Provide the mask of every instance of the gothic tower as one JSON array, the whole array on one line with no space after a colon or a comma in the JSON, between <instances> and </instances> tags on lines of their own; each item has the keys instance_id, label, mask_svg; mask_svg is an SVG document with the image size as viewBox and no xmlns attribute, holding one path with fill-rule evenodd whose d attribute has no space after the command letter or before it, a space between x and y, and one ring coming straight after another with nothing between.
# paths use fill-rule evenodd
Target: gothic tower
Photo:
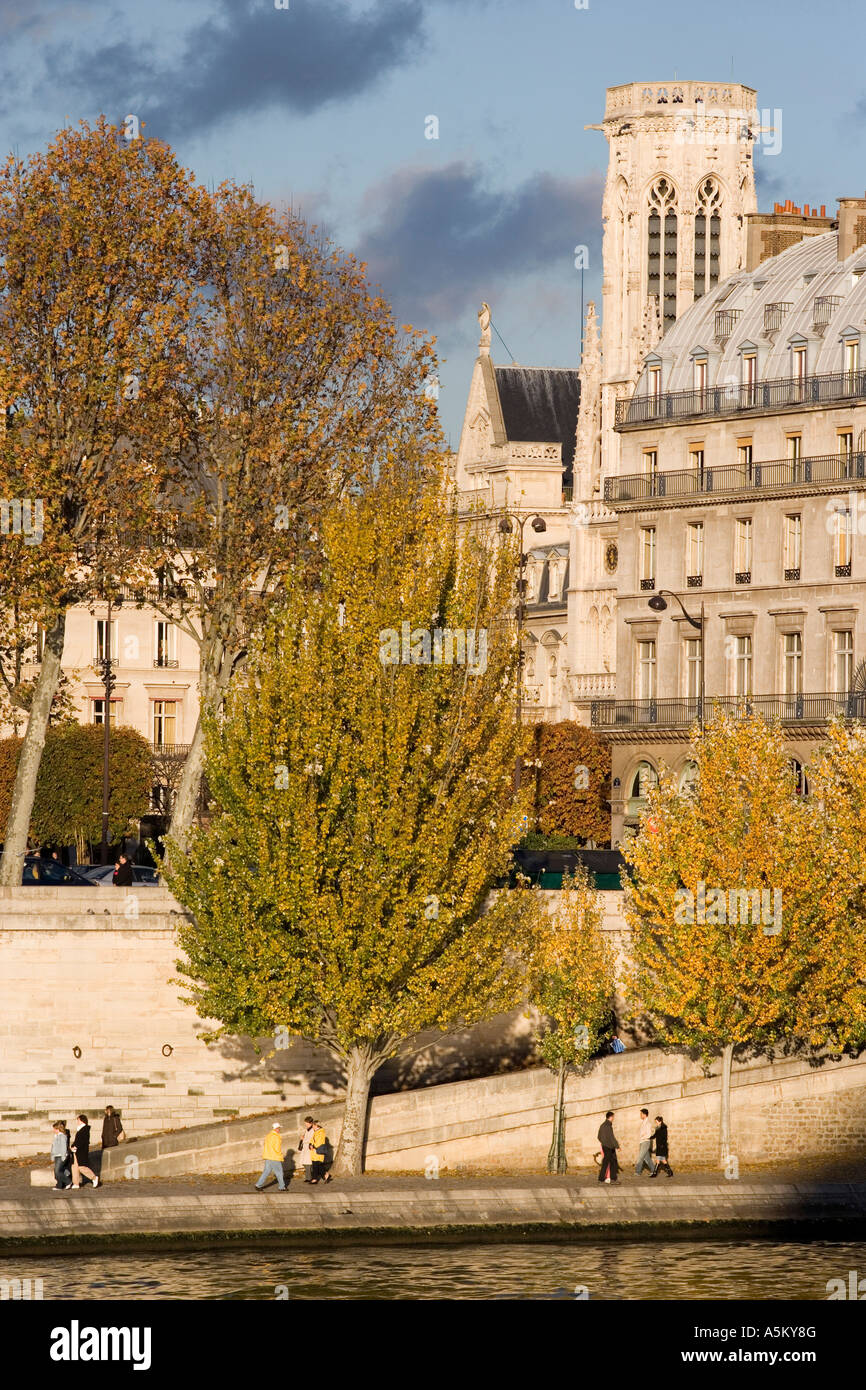
<instances>
[{"instance_id":1,"label":"gothic tower","mask_svg":"<svg viewBox=\"0 0 866 1390\"><path fill-rule=\"evenodd\" d=\"M605 119L599 127L609 143L609 159L603 206L602 360L602 476L618 472L618 440L611 427L615 399L630 394L643 356L650 348L643 329L653 300L661 334L697 299L746 263L747 214L757 211L752 154L758 123L756 90L735 83L671 82L664 84L631 83L607 89Z\"/></svg>"},{"instance_id":2,"label":"gothic tower","mask_svg":"<svg viewBox=\"0 0 866 1390\"><path fill-rule=\"evenodd\" d=\"M746 263L747 214L757 211L752 153L758 130L757 93L737 83L673 82L631 83L607 89L604 123L586 128L603 132L609 144L609 160L603 204L603 263L600 362L598 356L594 305L588 316L574 467L569 602L568 666L573 716L587 719L589 699L612 694L614 676L609 634L615 623L617 551L616 516L603 505L604 479L619 473L619 437L614 428L616 401L631 394L644 357L688 306Z\"/></svg>"}]
</instances>

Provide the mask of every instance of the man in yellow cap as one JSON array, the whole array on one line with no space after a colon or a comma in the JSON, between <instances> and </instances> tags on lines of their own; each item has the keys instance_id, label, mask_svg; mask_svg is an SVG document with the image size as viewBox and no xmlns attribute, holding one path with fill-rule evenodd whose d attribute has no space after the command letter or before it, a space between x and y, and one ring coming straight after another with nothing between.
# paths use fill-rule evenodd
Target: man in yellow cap
<instances>
[{"instance_id":1,"label":"man in yellow cap","mask_svg":"<svg viewBox=\"0 0 866 1390\"><path fill-rule=\"evenodd\" d=\"M280 1191L287 1191L283 1171L283 1154L281 1138L281 1125L275 1121L264 1140L263 1147L264 1166L262 1173L256 1185L256 1190L263 1191L267 1180L272 1175L276 1177L277 1183Z\"/></svg>"}]
</instances>

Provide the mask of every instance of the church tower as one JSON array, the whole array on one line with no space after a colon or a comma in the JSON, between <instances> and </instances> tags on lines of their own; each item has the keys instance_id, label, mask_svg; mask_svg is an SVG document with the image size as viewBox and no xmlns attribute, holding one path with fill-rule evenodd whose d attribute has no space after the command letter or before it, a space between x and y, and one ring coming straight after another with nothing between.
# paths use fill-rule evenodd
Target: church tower
<instances>
[{"instance_id":1,"label":"church tower","mask_svg":"<svg viewBox=\"0 0 866 1390\"><path fill-rule=\"evenodd\" d=\"M620 473L620 440L614 428L616 401L632 394L643 360L681 313L722 280L746 265L747 215L757 211L752 154L758 131L757 92L738 83L673 82L630 83L607 89L604 123L586 128L602 132L609 143L609 158L603 205L602 317L599 340L593 304L587 319L574 468L569 600L569 683L574 717L587 718L590 699L612 694L614 677L610 634L615 625L617 551L616 516L603 505L604 479Z\"/></svg>"},{"instance_id":2,"label":"church tower","mask_svg":"<svg viewBox=\"0 0 866 1390\"><path fill-rule=\"evenodd\" d=\"M606 425L612 422L615 400L631 393L643 357L654 345L646 332L662 335L694 301L746 264L747 214L757 212L752 154L758 126L757 91L735 83L675 82L663 84L631 83L607 89L604 123L588 128L602 130L609 144L609 159L603 206L602 361L602 412ZM611 428L603 428L601 476L618 473L618 440Z\"/></svg>"}]
</instances>

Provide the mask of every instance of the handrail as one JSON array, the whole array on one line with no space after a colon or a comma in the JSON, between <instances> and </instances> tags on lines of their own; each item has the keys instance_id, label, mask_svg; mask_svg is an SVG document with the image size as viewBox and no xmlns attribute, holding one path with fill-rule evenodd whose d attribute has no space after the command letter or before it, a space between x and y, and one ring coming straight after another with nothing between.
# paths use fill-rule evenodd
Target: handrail
<instances>
[{"instance_id":1,"label":"handrail","mask_svg":"<svg viewBox=\"0 0 866 1390\"><path fill-rule=\"evenodd\" d=\"M866 453L853 452L774 460L748 464L704 465L699 468L624 475L605 479L604 502L623 502L748 491L772 490L784 487L866 479Z\"/></svg>"},{"instance_id":2,"label":"handrail","mask_svg":"<svg viewBox=\"0 0 866 1390\"><path fill-rule=\"evenodd\" d=\"M866 397L866 370L810 376L708 386L703 389L637 394L616 402L615 425L619 427L641 424L662 424L668 421L693 417L708 417L780 409L798 405L815 404Z\"/></svg>"}]
</instances>

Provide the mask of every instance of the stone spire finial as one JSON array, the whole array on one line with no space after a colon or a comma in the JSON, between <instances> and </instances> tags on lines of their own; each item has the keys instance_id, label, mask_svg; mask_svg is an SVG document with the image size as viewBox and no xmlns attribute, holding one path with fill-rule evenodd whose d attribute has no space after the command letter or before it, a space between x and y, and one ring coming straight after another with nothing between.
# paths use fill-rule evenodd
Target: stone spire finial
<instances>
[{"instance_id":1,"label":"stone spire finial","mask_svg":"<svg viewBox=\"0 0 866 1390\"><path fill-rule=\"evenodd\" d=\"M491 317L491 313L489 305L484 301L478 313L478 317L481 333L478 347L480 355L489 355L491 343L491 333L490 329Z\"/></svg>"},{"instance_id":2,"label":"stone spire finial","mask_svg":"<svg viewBox=\"0 0 866 1390\"><path fill-rule=\"evenodd\" d=\"M576 433L574 465L574 499L587 500L599 489L599 463L601 408L601 372L602 364L598 320L594 301L589 301L587 308L582 359L579 371L581 387Z\"/></svg>"}]
</instances>

